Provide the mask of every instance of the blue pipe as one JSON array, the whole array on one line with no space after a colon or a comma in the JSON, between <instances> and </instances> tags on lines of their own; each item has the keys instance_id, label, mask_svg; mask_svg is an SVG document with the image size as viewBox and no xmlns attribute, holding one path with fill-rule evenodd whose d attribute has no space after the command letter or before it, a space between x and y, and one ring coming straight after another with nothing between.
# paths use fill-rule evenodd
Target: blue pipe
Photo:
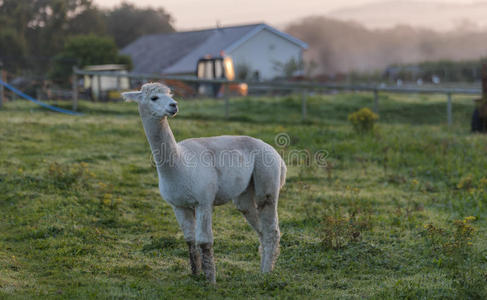
<instances>
[{"instance_id":1,"label":"blue pipe","mask_svg":"<svg viewBox=\"0 0 487 300\"><path fill-rule=\"evenodd\" d=\"M26 94L12 86L1 80L0 79L0 84L7 88L16 94L30 101L48 109L58 112L70 115L82 115L82 113L80 113L65 109L53 106L40 101Z\"/></svg>"}]
</instances>

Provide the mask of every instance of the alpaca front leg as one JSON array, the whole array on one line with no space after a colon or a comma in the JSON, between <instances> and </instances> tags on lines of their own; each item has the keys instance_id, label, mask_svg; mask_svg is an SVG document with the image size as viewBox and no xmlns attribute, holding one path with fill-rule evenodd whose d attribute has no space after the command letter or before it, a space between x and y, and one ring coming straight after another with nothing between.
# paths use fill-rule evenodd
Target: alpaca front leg
<instances>
[{"instance_id":1,"label":"alpaca front leg","mask_svg":"<svg viewBox=\"0 0 487 300\"><path fill-rule=\"evenodd\" d=\"M202 266L201 257L200 253L196 245L195 241L189 241L187 242L189 250L190 264L192 272L193 275L197 275L200 274Z\"/></svg>"},{"instance_id":2,"label":"alpaca front leg","mask_svg":"<svg viewBox=\"0 0 487 300\"><path fill-rule=\"evenodd\" d=\"M199 246L201 250L202 260L202 268L207 280L212 283L216 283L216 274L213 256L213 244L212 221L212 206L198 206L196 209L196 242Z\"/></svg>"},{"instance_id":3,"label":"alpaca front leg","mask_svg":"<svg viewBox=\"0 0 487 300\"><path fill-rule=\"evenodd\" d=\"M202 257L202 268L206 278L210 283L216 283L216 272L214 262L213 249L213 245L208 243L203 243L205 244L200 244L201 253Z\"/></svg>"},{"instance_id":4,"label":"alpaca front leg","mask_svg":"<svg viewBox=\"0 0 487 300\"><path fill-rule=\"evenodd\" d=\"M186 241L188 246L190 263L191 269L193 275L198 275L201 270L201 256L199 251L196 245L195 238L195 214L194 209L186 208L178 208L174 207L174 211L178 222L183 232Z\"/></svg>"}]
</instances>

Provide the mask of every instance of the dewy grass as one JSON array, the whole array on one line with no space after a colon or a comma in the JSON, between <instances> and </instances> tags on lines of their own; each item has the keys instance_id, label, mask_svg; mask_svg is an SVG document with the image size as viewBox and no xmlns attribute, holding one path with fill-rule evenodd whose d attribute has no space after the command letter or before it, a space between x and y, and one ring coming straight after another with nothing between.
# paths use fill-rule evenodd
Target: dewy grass
<instances>
[{"instance_id":1,"label":"dewy grass","mask_svg":"<svg viewBox=\"0 0 487 300\"><path fill-rule=\"evenodd\" d=\"M454 98L452 129L446 126L446 105L444 96L417 97L380 94L380 119L373 134L363 136L354 132L346 116L360 108L373 106L371 94L351 93L308 97L308 121L301 122L300 96L231 99L230 120L225 120L223 102L215 100L180 101L181 114L170 121L177 140L193 137L229 134L251 135L272 144L288 161L288 180L280 198L281 254L273 274L259 274L258 238L232 204L216 208L214 214L215 255L218 275L216 287L208 286L203 278L191 276L183 237L171 209L159 196L156 174L135 104L81 102L82 118L60 115L21 101L7 102L0 112L0 298L265 298L269 297L294 298L305 296L311 298L486 298L487 200L487 136L469 133L469 118L473 108L473 102L465 97ZM284 133L289 137L289 144L276 144L275 137ZM326 162L314 157L316 153L325 154Z\"/></svg>"}]
</instances>

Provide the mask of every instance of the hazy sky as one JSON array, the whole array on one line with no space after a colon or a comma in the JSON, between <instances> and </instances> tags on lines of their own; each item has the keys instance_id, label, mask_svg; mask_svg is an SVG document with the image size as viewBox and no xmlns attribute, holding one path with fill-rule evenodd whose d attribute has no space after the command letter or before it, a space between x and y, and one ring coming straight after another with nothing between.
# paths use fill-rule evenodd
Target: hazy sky
<instances>
[{"instance_id":1,"label":"hazy sky","mask_svg":"<svg viewBox=\"0 0 487 300\"><path fill-rule=\"evenodd\" d=\"M370 3L381 1L382 0L129 0L128 2L134 3L139 6L163 7L175 18L175 25L178 30L198 28L213 27L219 22L223 25L227 25L260 22L265 22L279 27L285 24L305 16L314 15L323 15L334 10ZM112 0L93 0L102 7L110 7L118 4L122 1ZM472 0L422 0L426 2L469 3L476 2Z\"/></svg>"}]
</instances>

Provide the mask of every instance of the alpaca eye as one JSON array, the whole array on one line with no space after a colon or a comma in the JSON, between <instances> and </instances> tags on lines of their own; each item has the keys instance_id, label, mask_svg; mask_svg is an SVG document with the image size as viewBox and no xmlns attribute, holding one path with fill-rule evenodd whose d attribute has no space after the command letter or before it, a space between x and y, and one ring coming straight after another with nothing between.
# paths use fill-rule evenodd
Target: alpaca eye
<instances>
[{"instance_id":1,"label":"alpaca eye","mask_svg":"<svg viewBox=\"0 0 487 300\"><path fill-rule=\"evenodd\" d=\"M151 99L153 101L155 101L159 99L159 97L157 96L152 96Z\"/></svg>"}]
</instances>

